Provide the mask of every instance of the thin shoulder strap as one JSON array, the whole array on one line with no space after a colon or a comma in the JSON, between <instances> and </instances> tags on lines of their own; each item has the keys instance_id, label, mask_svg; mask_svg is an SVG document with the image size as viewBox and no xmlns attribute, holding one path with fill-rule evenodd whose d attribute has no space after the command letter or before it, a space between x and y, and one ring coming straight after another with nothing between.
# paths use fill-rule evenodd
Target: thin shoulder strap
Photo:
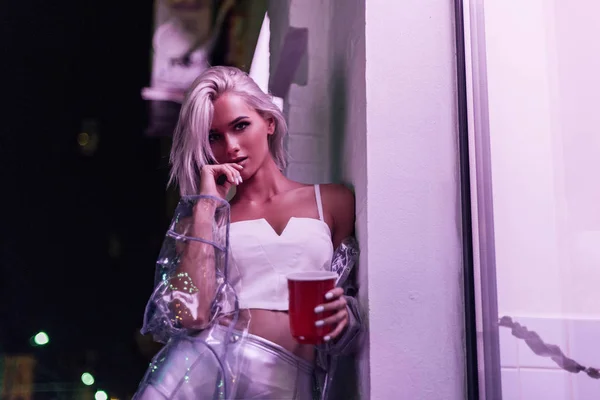
<instances>
[{"instance_id":1,"label":"thin shoulder strap","mask_svg":"<svg viewBox=\"0 0 600 400\"><path fill-rule=\"evenodd\" d=\"M324 221L323 215L322 198L321 200L320 185L315 183L314 188L316 201L318 210L319 218L322 221Z\"/></svg>"}]
</instances>

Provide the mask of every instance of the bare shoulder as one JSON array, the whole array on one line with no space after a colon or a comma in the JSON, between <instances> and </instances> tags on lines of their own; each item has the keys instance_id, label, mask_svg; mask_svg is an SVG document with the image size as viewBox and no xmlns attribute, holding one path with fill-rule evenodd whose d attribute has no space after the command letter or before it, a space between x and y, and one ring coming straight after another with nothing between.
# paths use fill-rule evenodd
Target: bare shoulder
<instances>
[{"instance_id":1,"label":"bare shoulder","mask_svg":"<svg viewBox=\"0 0 600 400\"><path fill-rule=\"evenodd\" d=\"M354 205L355 199L354 194L351 189L344 185L340 184L321 184L320 186L322 195L325 203L327 203L327 208L332 209L342 208L344 209L348 208L352 210L352 214L354 211Z\"/></svg>"},{"instance_id":2,"label":"bare shoulder","mask_svg":"<svg viewBox=\"0 0 600 400\"><path fill-rule=\"evenodd\" d=\"M337 246L341 240L353 234L354 230L355 214L355 197L353 191L344 185L340 184L320 184L324 210L331 216L333 223L333 237L334 245Z\"/></svg>"}]
</instances>

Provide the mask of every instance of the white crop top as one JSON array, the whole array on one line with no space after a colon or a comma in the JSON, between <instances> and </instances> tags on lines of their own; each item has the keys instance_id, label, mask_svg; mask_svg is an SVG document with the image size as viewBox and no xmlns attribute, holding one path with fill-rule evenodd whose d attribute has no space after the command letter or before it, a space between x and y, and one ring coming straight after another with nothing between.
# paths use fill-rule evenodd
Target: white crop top
<instances>
[{"instance_id":1,"label":"white crop top","mask_svg":"<svg viewBox=\"0 0 600 400\"><path fill-rule=\"evenodd\" d=\"M330 271L333 249L330 229L324 220L319 184L314 187L319 219L291 217L280 236L264 218L230 223L230 277L239 299L239 305L241 309L253 308L284 311L288 309L288 291L286 275L293 272L304 271Z\"/></svg>"}]
</instances>

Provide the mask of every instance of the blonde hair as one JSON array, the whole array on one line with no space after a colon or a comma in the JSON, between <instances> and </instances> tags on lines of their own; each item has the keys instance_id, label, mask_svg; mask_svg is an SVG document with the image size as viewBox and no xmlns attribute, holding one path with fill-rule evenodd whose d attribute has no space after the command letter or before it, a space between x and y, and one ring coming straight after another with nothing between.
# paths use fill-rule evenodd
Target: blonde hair
<instances>
[{"instance_id":1,"label":"blonde hair","mask_svg":"<svg viewBox=\"0 0 600 400\"><path fill-rule=\"evenodd\" d=\"M209 141L209 132L212 122L214 109L213 103L217 98L225 93L232 93L241 97L264 118L273 118L275 122L274 133L268 136L268 144L270 153L278 167L282 170L287 166L287 160L284 148L284 137L287 132L287 124L281 111L273 102L271 96L263 92L249 75L234 67L216 66L207 69L194 81L183 103L174 133L170 157L171 168L169 184L178 182L181 195L191 195L198 194L200 176L200 172L203 166L215 162Z\"/></svg>"}]
</instances>

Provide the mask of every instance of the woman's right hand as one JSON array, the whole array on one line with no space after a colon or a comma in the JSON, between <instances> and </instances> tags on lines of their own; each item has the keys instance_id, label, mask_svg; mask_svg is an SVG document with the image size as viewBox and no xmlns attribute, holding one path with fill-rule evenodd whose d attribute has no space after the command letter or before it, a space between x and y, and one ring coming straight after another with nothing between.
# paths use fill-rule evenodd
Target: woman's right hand
<instances>
[{"instance_id":1,"label":"woman's right hand","mask_svg":"<svg viewBox=\"0 0 600 400\"><path fill-rule=\"evenodd\" d=\"M200 184L200 194L216 196L225 199L232 185L239 185L242 181L240 172L243 168L241 165L233 163L226 163L226 164L204 165L201 171Z\"/></svg>"}]
</instances>

